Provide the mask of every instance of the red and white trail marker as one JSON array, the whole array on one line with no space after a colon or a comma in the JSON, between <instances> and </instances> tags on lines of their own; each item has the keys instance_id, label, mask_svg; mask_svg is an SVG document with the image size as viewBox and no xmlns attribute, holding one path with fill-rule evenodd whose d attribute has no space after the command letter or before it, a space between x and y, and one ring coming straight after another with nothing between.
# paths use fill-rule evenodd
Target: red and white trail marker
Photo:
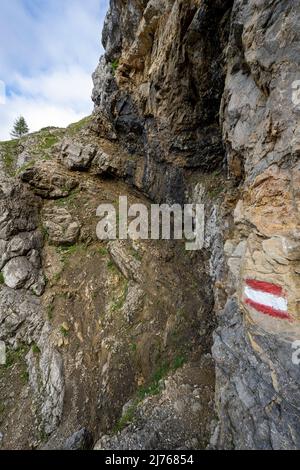
<instances>
[{"instance_id":1,"label":"red and white trail marker","mask_svg":"<svg viewBox=\"0 0 300 470\"><path fill-rule=\"evenodd\" d=\"M282 287L268 282L251 279L246 279L244 292L245 298L245 303L260 313L281 319L292 320L288 312L288 304L287 299Z\"/></svg>"}]
</instances>

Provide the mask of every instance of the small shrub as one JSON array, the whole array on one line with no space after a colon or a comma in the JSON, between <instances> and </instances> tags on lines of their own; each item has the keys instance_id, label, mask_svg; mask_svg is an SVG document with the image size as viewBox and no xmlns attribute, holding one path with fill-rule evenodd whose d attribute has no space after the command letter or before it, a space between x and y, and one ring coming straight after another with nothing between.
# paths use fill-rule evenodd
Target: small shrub
<instances>
[{"instance_id":1,"label":"small shrub","mask_svg":"<svg viewBox=\"0 0 300 470\"><path fill-rule=\"evenodd\" d=\"M131 343L130 346L130 348L132 352L136 352L137 350L137 344L135 343Z\"/></svg>"},{"instance_id":2,"label":"small shrub","mask_svg":"<svg viewBox=\"0 0 300 470\"><path fill-rule=\"evenodd\" d=\"M54 305L52 304L51 304L47 306L47 315L50 322L53 318L54 309Z\"/></svg>"},{"instance_id":3,"label":"small shrub","mask_svg":"<svg viewBox=\"0 0 300 470\"><path fill-rule=\"evenodd\" d=\"M32 346L32 352L35 354L40 354L41 350L40 352L40 349L36 343L35 342Z\"/></svg>"},{"instance_id":4,"label":"small shrub","mask_svg":"<svg viewBox=\"0 0 300 470\"><path fill-rule=\"evenodd\" d=\"M128 282L126 282L122 293L120 297L113 303L111 309L113 312L121 310L126 300L128 292Z\"/></svg>"},{"instance_id":5,"label":"small shrub","mask_svg":"<svg viewBox=\"0 0 300 470\"><path fill-rule=\"evenodd\" d=\"M119 420L116 424L113 430L115 434L116 433L120 432L126 427L133 422L136 409L138 404L138 400L134 400L136 401L130 406L126 412Z\"/></svg>"},{"instance_id":6,"label":"small shrub","mask_svg":"<svg viewBox=\"0 0 300 470\"><path fill-rule=\"evenodd\" d=\"M107 256L109 253L107 249L108 248L101 247L100 249L99 247L98 253L103 257Z\"/></svg>"},{"instance_id":7,"label":"small shrub","mask_svg":"<svg viewBox=\"0 0 300 470\"><path fill-rule=\"evenodd\" d=\"M114 75L119 66L119 61L120 60L116 59L111 62L111 66L113 73Z\"/></svg>"},{"instance_id":8,"label":"small shrub","mask_svg":"<svg viewBox=\"0 0 300 470\"><path fill-rule=\"evenodd\" d=\"M116 267L113 261L111 260L110 259L107 263L107 268L111 271L116 271Z\"/></svg>"},{"instance_id":9,"label":"small shrub","mask_svg":"<svg viewBox=\"0 0 300 470\"><path fill-rule=\"evenodd\" d=\"M48 240L49 238L49 233L48 229L44 226L42 226L41 229L42 235L44 239L44 240Z\"/></svg>"},{"instance_id":10,"label":"small shrub","mask_svg":"<svg viewBox=\"0 0 300 470\"><path fill-rule=\"evenodd\" d=\"M71 124L67 129L67 134L71 135L71 136L77 133L84 128L88 126L92 119L92 116L88 116L76 123Z\"/></svg>"},{"instance_id":11,"label":"small shrub","mask_svg":"<svg viewBox=\"0 0 300 470\"><path fill-rule=\"evenodd\" d=\"M65 337L65 338L69 336L69 330L63 325L61 325L60 331L63 337Z\"/></svg>"},{"instance_id":12,"label":"small shrub","mask_svg":"<svg viewBox=\"0 0 300 470\"><path fill-rule=\"evenodd\" d=\"M6 362L5 367L6 369L10 369L13 365L23 360L29 349L27 346L21 346L14 350L15 349L8 349L6 353Z\"/></svg>"},{"instance_id":13,"label":"small shrub","mask_svg":"<svg viewBox=\"0 0 300 470\"><path fill-rule=\"evenodd\" d=\"M29 373L26 369L26 371L23 371L20 376L24 384L27 384L29 381Z\"/></svg>"}]
</instances>

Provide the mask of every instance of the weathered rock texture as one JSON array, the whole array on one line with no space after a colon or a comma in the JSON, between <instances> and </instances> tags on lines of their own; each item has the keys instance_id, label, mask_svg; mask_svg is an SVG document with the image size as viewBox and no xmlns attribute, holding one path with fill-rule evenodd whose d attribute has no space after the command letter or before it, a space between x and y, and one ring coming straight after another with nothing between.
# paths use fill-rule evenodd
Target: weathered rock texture
<instances>
[{"instance_id":1,"label":"weathered rock texture","mask_svg":"<svg viewBox=\"0 0 300 470\"><path fill-rule=\"evenodd\" d=\"M215 448L233 448L272 449L299 448L299 395L300 369L292 360L292 342L300 338L300 230L299 101L297 92L300 41L298 28L300 8L296 1L166 1L129 1L111 0L103 35L105 52L94 75L95 116L93 129L101 135L122 143L136 158L131 174L131 182L157 202L206 202L206 230L205 255L215 296L215 311L219 325L214 337L213 353L216 366L216 407L219 423L213 435L211 446ZM215 180L216 170L227 173L229 180ZM221 197L220 184L227 194ZM265 302L273 307L265 309Z\"/></svg>"},{"instance_id":2,"label":"weathered rock texture","mask_svg":"<svg viewBox=\"0 0 300 470\"><path fill-rule=\"evenodd\" d=\"M219 434L216 438L217 446L223 448L294 449L299 448L300 441L299 414L299 389L300 373L299 366L292 362L292 342L299 338L300 303L299 250L300 246L299 141L299 109L293 95L294 82L299 75L299 34L297 26L300 14L299 3L292 1L284 2L235 2L232 14L232 22L227 59L227 75L222 104L222 122L224 143L227 149L229 174L243 181L240 185L241 194L234 213L234 227L231 240L233 248L243 245L241 254L228 253L228 266L233 275L228 285L235 294L234 299L229 299L220 319L220 325L215 337L214 353L217 369L217 407L220 418ZM250 294L246 284L253 279L273 284L279 288L277 294L286 299L286 316L281 318L271 316L272 312L262 312L258 305L246 303Z\"/></svg>"},{"instance_id":3,"label":"weathered rock texture","mask_svg":"<svg viewBox=\"0 0 300 470\"><path fill-rule=\"evenodd\" d=\"M299 402L300 368L292 342L300 339L300 138L299 115L300 7L297 1L241 0L111 0L103 32L104 53L94 74L94 115L64 130L50 128L16 142L0 144L1 163L0 182L0 337L8 348L8 365L0 370L0 427L2 448L94 449L295 449L300 447ZM203 250L186 253L183 241L98 241L96 209L100 203L115 204L120 195L127 195L130 202L198 203L205 205L205 240Z\"/></svg>"},{"instance_id":4,"label":"weathered rock texture","mask_svg":"<svg viewBox=\"0 0 300 470\"><path fill-rule=\"evenodd\" d=\"M219 108L224 85L224 72L223 53L228 38L230 9L232 2L159 1L131 2L113 1L104 27L103 40L106 51L93 77L95 85L93 97L96 106L95 111L100 122L99 131L107 135L108 127L131 153L140 155L141 168L132 179L155 200L175 200L183 203L188 170L213 171L221 166L225 157L219 123ZM140 170L144 175L139 185ZM117 63L117 71L111 66Z\"/></svg>"}]
</instances>

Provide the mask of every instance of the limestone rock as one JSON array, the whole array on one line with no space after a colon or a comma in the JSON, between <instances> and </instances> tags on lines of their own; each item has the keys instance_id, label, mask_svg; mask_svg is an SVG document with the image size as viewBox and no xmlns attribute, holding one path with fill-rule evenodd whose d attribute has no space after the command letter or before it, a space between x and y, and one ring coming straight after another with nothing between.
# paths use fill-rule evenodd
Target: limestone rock
<instances>
[{"instance_id":1,"label":"limestone rock","mask_svg":"<svg viewBox=\"0 0 300 470\"><path fill-rule=\"evenodd\" d=\"M0 242L0 268L2 268L6 262L15 257L21 256L25 256L31 252L31 250L38 252L42 249L43 245L43 241L41 233L38 230L30 232L23 232L18 234L11 238L9 242L6 242L2 240Z\"/></svg>"},{"instance_id":2,"label":"limestone rock","mask_svg":"<svg viewBox=\"0 0 300 470\"><path fill-rule=\"evenodd\" d=\"M35 193L43 198L58 199L56 198L67 197L78 185L77 180L62 170L53 165L51 162L40 162L42 163L37 163L21 172L20 177L22 180L30 185Z\"/></svg>"},{"instance_id":3,"label":"limestone rock","mask_svg":"<svg viewBox=\"0 0 300 470\"><path fill-rule=\"evenodd\" d=\"M168 378L162 386L163 390L160 395L146 398L143 403L135 404L130 401L123 411L123 418L130 416L126 427L114 436L105 435L96 443L95 450L146 450L203 448L205 440L205 434L210 430L209 409L213 404L208 405L210 384L205 382L198 370L191 368L187 373L186 369ZM184 379L186 373L194 375L189 379L187 384ZM204 359L202 365L208 365L209 359ZM206 416L200 413L206 406ZM199 424L200 419L202 424Z\"/></svg>"},{"instance_id":4,"label":"limestone rock","mask_svg":"<svg viewBox=\"0 0 300 470\"><path fill-rule=\"evenodd\" d=\"M28 152L24 151L20 154L19 153L17 160L16 165L18 169L20 169L31 162L33 161L32 157Z\"/></svg>"},{"instance_id":5,"label":"limestone rock","mask_svg":"<svg viewBox=\"0 0 300 470\"><path fill-rule=\"evenodd\" d=\"M92 446L92 437L88 430L84 428L81 429L68 438L65 442L63 446L63 450L90 450Z\"/></svg>"},{"instance_id":6,"label":"limestone rock","mask_svg":"<svg viewBox=\"0 0 300 470\"><path fill-rule=\"evenodd\" d=\"M143 303L145 295L144 291L140 287L139 285L131 281L128 285L128 290L125 302L122 308L122 312L125 316L129 324L133 322L136 315L141 311L143 307Z\"/></svg>"},{"instance_id":7,"label":"limestone rock","mask_svg":"<svg viewBox=\"0 0 300 470\"><path fill-rule=\"evenodd\" d=\"M97 152L97 153L93 161L91 169L92 173L99 175L107 174L122 177L126 175L124 162L115 154L108 154L101 150Z\"/></svg>"},{"instance_id":8,"label":"limestone rock","mask_svg":"<svg viewBox=\"0 0 300 470\"><path fill-rule=\"evenodd\" d=\"M214 355L216 362L216 405L219 421L213 438L217 448L287 449L299 447L299 433L297 399L300 372L292 365L290 352L292 341L299 337L300 310L299 305L299 212L300 206L299 135L299 46L297 25L300 17L300 8L295 2L217 1L206 2L177 0L173 2L150 1L125 3L120 0L112 0L103 32L105 52L94 75L95 130L102 135L114 132L121 144L131 153L144 156L144 166L133 167L130 182L156 201L184 203L194 187L204 180L204 190L200 200L206 202L206 230L204 251L209 259L207 268L214 284L215 310L219 324L214 342ZM281 320L254 310L245 301L245 288L247 279L259 281L281 293L287 303L291 321ZM222 202L208 201L209 192L205 185L214 170L221 167L225 159L232 186ZM142 281L136 277L140 267L133 265L123 244L113 242L110 247L111 256L126 278ZM99 448L141 445L132 425L129 435L124 432L120 438L102 438ZM189 171L193 171L193 184L190 179Z\"/></svg>"},{"instance_id":9,"label":"limestone rock","mask_svg":"<svg viewBox=\"0 0 300 470\"><path fill-rule=\"evenodd\" d=\"M9 287L13 289L18 289L23 287L28 280L31 274L33 268L31 264L26 257L17 257L9 261L4 267L3 272L5 284Z\"/></svg>"},{"instance_id":10,"label":"limestone rock","mask_svg":"<svg viewBox=\"0 0 300 470\"><path fill-rule=\"evenodd\" d=\"M141 262L133 256L132 252L130 252L130 246L128 243L118 240L109 243L109 248L110 254L113 260L124 276L128 279L134 280L138 282L142 282L141 274L140 269Z\"/></svg>"},{"instance_id":11,"label":"limestone rock","mask_svg":"<svg viewBox=\"0 0 300 470\"><path fill-rule=\"evenodd\" d=\"M49 243L57 246L62 245L73 245L78 239L80 231L80 227L78 221L73 219L70 213L64 207L51 206L43 211L43 222L44 226L47 231L49 238Z\"/></svg>"},{"instance_id":12,"label":"limestone rock","mask_svg":"<svg viewBox=\"0 0 300 470\"><path fill-rule=\"evenodd\" d=\"M62 146L62 150L60 158L62 163L66 165L68 169L73 170L87 170L89 167L93 158L94 158L96 151L95 147L91 145L84 146L79 143L71 141L65 141Z\"/></svg>"},{"instance_id":13,"label":"limestone rock","mask_svg":"<svg viewBox=\"0 0 300 470\"><path fill-rule=\"evenodd\" d=\"M64 390L64 384L63 363L62 358L59 352L53 348L50 338L50 327L48 323L45 323L39 338L38 343L41 352L37 357L31 350L28 354L26 358L28 365L29 377L29 381L36 399L37 407L37 412L41 420L41 431L49 435L56 429L60 422L63 410Z\"/></svg>"},{"instance_id":14,"label":"limestone rock","mask_svg":"<svg viewBox=\"0 0 300 470\"><path fill-rule=\"evenodd\" d=\"M30 232L37 229L38 224L39 204L40 206L38 199L34 196L19 182L9 178L0 173L0 239L4 240L8 240L13 236L21 232Z\"/></svg>"},{"instance_id":15,"label":"limestone rock","mask_svg":"<svg viewBox=\"0 0 300 470\"><path fill-rule=\"evenodd\" d=\"M2 287L0 293L0 321L1 325L0 336L1 340L7 341L13 346L23 342L30 344L38 339L43 322L43 311L40 299L25 290L14 290L7 287Z\"/></svg>"}]
</instances>

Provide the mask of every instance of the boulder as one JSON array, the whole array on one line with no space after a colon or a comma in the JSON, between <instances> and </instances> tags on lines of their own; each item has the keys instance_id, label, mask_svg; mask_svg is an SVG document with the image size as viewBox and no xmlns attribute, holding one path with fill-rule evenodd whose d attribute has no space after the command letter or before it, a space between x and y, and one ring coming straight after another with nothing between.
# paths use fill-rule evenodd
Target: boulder
<instances>
[{"instance_id":1,"label":"boulder","mask_svg":"<svg viewBox=\"0 0 300 470\"><path fill-rule=\"evenodd\" d=\"M61 162L70 170L79 170L81 171L86 170L89 168L93 158L94 158L96 151L95 147L89 144L84 146L84 145L77 142L68 141L63 144L61 153L60 158Z\"/></svg>"},{"instance_id":2,"label":"boulder","mask_svg":"<svg viewBox=\"0 0 300 470\"><path fill-rule=\"evenodd\" d=\"M65 208L54 206L45 209L42 216L43 220L43 224L48 234L49 239L49 243L57 246L62 245L73 245L78 239L80 232L80 226L78 221L73 219L71 215Z\"/></svg>"}]
</instances>

